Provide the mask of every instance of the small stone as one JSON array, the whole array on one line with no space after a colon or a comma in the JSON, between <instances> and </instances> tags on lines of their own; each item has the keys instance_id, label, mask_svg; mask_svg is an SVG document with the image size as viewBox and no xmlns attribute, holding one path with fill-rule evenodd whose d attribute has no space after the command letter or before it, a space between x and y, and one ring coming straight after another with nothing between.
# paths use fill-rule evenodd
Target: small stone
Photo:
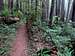
<instances>
[{"instance_id":1,"label":"small stone","mask_svg":"<svg viewBox=\"0 0 75 56\"><path fill-rule=\"evenodd\" d=\"M36 38L33 40L36 42L38 42L38 39Z\"/></svg>"},{"instance_id":2,"label":"small stone","mask_svg":"<svg viewBox=\"0 0 75 56\"><path fill-rule=\"evenodd\" d=\"M14 20L18 21L21 20L17 17L15 17Z\"/></svg>"},{"instance_id":3,"label":"small stone","mask_svg":"<svg viewBox=\"0 0 75 56\"><path fill-rule=\"evenodd\" d=\"M58 55L52 54L50 55L52 56L56 56Z\"/></svg>"}]
</instances>

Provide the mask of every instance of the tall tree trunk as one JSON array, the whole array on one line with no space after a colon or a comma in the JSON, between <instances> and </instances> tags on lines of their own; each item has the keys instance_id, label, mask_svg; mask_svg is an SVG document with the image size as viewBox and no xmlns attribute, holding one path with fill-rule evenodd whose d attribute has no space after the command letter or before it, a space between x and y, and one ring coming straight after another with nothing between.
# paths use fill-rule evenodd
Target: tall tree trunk
<instances>
[{"instance_id":1,"label":"tall tree trunk","mask_svg":"<svg viewBox=\"0 0 75 56\"><path fill-rule=\"evenodd\" d=\"M54 0L54 5L53 12L53 16L56 16L56 0Z\"/></svg>"},{"instance_id":2,"label":"tall tree trunk","mask_svg":"<svg viewBox=\"0 0 75 56\"><path fill-rule=\"evenodd\" d=\"M60 16L60 0L57 0L56 3L56 15L59 16Z\"/></svg>"},{"instance_id":3,"label":"tall tree trunk","mask_svg":"<svg viewBox=\"0 0 75 56\"><path fill-rule=\"evenodd\" d=\"M46 11L47 9L46 16L47 22L49 22L49 14L48 16L49 12L49 0L47 0L46 3L47 8Z\"/></svg>"},{"instance_id":4,"label":"tall tree trunk","mask_svg":"<svg viewBox=\"0 0 75 56\"><path fill-rule=\"evenodd\" d=\"M55 1L56 0L52 0L51 3L50 15L49 26L52 26L52 20L54 19L52 19L54 15L54 9L55 5L54 7L55 3L54 5Z\"/></svg>"},{"instance_id":5,"label":"tall tree trunk","mask_svg":"<svg viewBox=\"0 0 75 56\"><path fill-rule=\"evenodd\" d=\"M8 2L8 6L11 10L13 7L13 0L9 0Z\"/></svg>"},{"instance_id":6,"label":"tall tree trunk","mask_svg":"<svg viewBox=\"0 0 75 56\"><path fill-rule=\"evenodd\" d=\"M70 0L70 2L68 14L68 20L71 20L73 11L73 1L75 0Z\"/></svg>"},{"instance_id":7,"label":"tall tree trunk","mask_svg":"<svg viewBox=\"0 0 75 56\"><path fill-rule=\"evenodd\" d=\"M20 11L22 11L22 2L20 0Z\"/></svg>"},{"instance_id":8,"label":"tall tree trunk","mask_svg":"<svg viewBox=\"0 0 75 56\"><path fill-rule=\"evenodd\" d=\"M75 0L74 0L73 5L73 10L72 17L72 21L75 22Z\"/></svg>"},{"instance_id":9,"label":"tall tree trunk","mask_svg":"<svg viewBox=\"0 0 75 56\"><path fill-rule=\"evenodd\" d=\"M16 10L20 9L19 8L19 4L17 3L20 1L16 0Z\"/></svg>"},{"instance_id":10,"label":"tall tree trunk","mask_svg":"<svg viewBox=\"0 0 75 56\"><path fill-rule=\"evenodd\" d=\"M53 8L54 10L54 0L52 0L51 5L50 17L51 20L53 16L53 10L54 12Z\"/></svg>"},{"instance_id":11,"label":"tall tree trunk","mask_svg":"<svg viewBox=\"0 0 75 56\"><path fill-rule=\"evenodd\" d=\"M3 8L3 0L0 0L0 14L1 16L1 12Z\"/></svg>"},{"instance_id":12,"label":"tall tree trunk","mask_svg":"<svg viewBox=\"0 0 75 56\"><path fill-rule=\"evenodd\" d=\"M49 22L49 15L50 17L49 13L50 15L49 8L49 0L43 0L42 5L42 17L45 21Z\"/></svg>"},{"instance_id":13,"label":"tall tree trunk","mask_svg":"<svg viewBox=\"0 0 75 56\"><path fill-rule=\"evenodd\" d=\"M52 26L52 21L54 10L54 2L56 1L52 0L51 1L51 3L50 14L49 26Z\"/></svg>"},{"instance_id":14,"label":"tall tree trunk","mask_svg":"<svg viewBox=\"0 0 75 56\"><path fill-rule=\"evenodd\" d=\"M13 5L13 0L8 0L8 7L10 11L10 13L12 13Z\"/></svg>"},{"instance_id":15,"label":"tall tree trunk","mask_svg":"<svg viewBox=\"0 0 75 56\"><path fill-rule=\"evenodd\" d=\"M49 6L48 15L49 21L50 19L51 7L52 3L51 5L52 1L53 0L49 0Z\"/></svg>"},{"instance_id":16,"label":"tall tree trunk","mask_svg":"<svg viewBox=\"0 0 75 56\"><path fill-rule=\"evenodd\" d=\"M61 0L60 3L60 15L61 21L64 21L64 13L65 15L64 8L64 0Z\"/></svg>"}]
</instances>

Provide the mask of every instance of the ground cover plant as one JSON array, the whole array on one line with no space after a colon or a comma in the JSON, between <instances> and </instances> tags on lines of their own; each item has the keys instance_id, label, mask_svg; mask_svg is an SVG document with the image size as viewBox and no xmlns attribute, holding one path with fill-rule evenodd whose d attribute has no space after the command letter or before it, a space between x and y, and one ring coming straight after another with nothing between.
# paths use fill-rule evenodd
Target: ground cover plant
<instances>
[{"instance_id":1,"label":"ground cover plant","mask_svg":"<svg viewBox=\"0 0 75 56\"><path fill-rule=\"evenodd\" d=\"M7 55L9 52L11 45L10 47L11 43L11 42L15 37L16 26L15 25L11 25L9 26L5 24L0 24L0 44L1 42L0 47L0 55L3 56Z\"/></svg>"},{"instance_id":2,"label":"ground cover plant","mask_svg":"<svg viewBox=\"0 0 75 56\"><path fill-rule=\"evenodd\" d=\"M53 22L53 26L51 27L47 26L49 25L45 23L47 22L43 22L43 24L41 20L37 22L34 22L33 24L35 29L35 25L36 26L43 31L43 35L46 41L51 42L52 42L55 47L57 47L57 51L58 49L57 54L58 52L57 56L63 56L61 55L65 56L69 56L67 55L73 56L73 52L72 48L73 48L72 44L71 40L72 42L72 38L74 38L75 34L74 36L75 31L74 30L75 28L73 28L71 23L60 23L59 21L55 22ZM56 15L54 18L56 19ZM59 18L59 17L58 16L58 18ZM56 21L56 20L55 19L55 21ZM39 22L41 23L38 23ZM36 23L37 23L37 24L36 25ZM43 54L43 56L44 56L44 55Z\"/></svg>"}]
</instances>

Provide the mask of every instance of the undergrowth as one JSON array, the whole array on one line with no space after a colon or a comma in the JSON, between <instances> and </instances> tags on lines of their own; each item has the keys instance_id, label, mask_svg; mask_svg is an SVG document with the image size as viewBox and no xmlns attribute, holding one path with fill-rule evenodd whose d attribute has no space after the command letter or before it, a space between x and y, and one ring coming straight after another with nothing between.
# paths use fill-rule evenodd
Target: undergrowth
<instances>
[{"instance_id":1,"label":"undergrowth","mask_svg":"<svg viewBox=\"0 0 75 56\"><path fill-rule=\"evenodd\" d=\"M4 56L8 55L11 45L11 43L15 37L16 32L17 24L5 25L7 24L0 24L0 56Z\"/></svg>"},{"instance_id":2,"label":"undergrowth","mask_svg":"<svg viewBox=\"0 0 75 56\"><path fill-rule=\"evenodd\" d=\"M15 36L16 36L16 30L17 30L18 26L22 25L22 24L25 24L27 19L26 18L27 16L25 16L21 14L21 15L18 13L17 12L14 12L14 16L20 16L20 21L13 24L7 25L8 24L2 23L0 24L0 56L6 56L7 55L8 56L9 55L9 50L10 50L12 44L11 44L12 42L15 39ZM6 13L5 13L6 14ZM16 13L17 13L17 14ZM6 16L7 16L7 15Z\"/></svg>"},{"instance_id":3,"label":"undergrowth","mask_svg":"<svg viewBox=\"0 0 75 56\"><path fill-rule=\"evenodd\" d=\"M43 49L42 49L37 52L37 56L50 56L50 52L51 52L49 49L45 48Z\"/></svg>"},{"instance_id":4,"label":"undergrowth","mask_svg":"<svg viewBox=\"0 0 75 56\"><path fill-rule=\"evenodd\" d=\"M75 35L75 28L73 28L71 23L66 23L68 22L60 23L57 19L57 22L55 22L56 20L53 22L52 21L53 25L51 27L49 26L48 25L44 20L43 23L41 19L40 19L33 23L33 26L36 26L43 31L43 37L44 37L46 41L52 42L55 47L57 47L58 51L57 54L58 52L57 56L74 56L72 55L73 51L71 48L72 48L72 42L71 44L72 38L75 39L74 37L75 37L74 33ZM56 18L55 16L54 19L56 19ZM58 18L59 18L59 17L58 16ZM43 56L44 56L44 55L43 54Z\"/></svg>"}]
</instances>

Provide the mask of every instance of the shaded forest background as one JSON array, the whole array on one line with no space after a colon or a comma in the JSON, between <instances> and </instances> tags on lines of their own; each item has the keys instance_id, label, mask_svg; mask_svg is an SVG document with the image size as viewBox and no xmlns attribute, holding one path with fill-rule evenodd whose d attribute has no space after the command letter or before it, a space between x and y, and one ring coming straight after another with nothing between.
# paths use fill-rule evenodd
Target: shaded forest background
<instances>
[{"instance_id":1,"label":"shaded forest background","mask_svg":"<svg viewBox=\"0 0 75 56\"><path fill-rule=\"evenodd\" d=\"M43 39L51 44L52 42L53 46L56 46L53 48L57 47L58 52L58 56L64 56L64 55L68 56L68 55L72 56L72 51L75 55L75 0L0 0L0 46L1 44L0 49L0 55L5 56L6 56L6 55L8 52L10 48L11 43L16 35L16 29L21 25L19 24L26 23L28 27L28 29L32 34L29 36L32 37L33 40L34 38L34 35L36 35L35 37L40 38L45 38ZM39 37L41 32L42 35L43 36ZM36 32L39 34L34 33ZM56 49L55 51L57 52ZM74 51L73 51L70 50L74 50ZM33 43L35 43L34 41ZM15 23L16 22L18 23ZM69 49L70 48L72 49Z\"/></svg>"},{"instance_id":2,"label":"shaded forest background","mask_svg":"<svg viewBox=\"0 0 75 56\"><path fill-rule=\"evenodd\" d=\"M37 11L39 11L41 15L39 15L43 18L42 19L48 20L46 21L50 21L50 18L54 16L59 16L60 17L62 21L69 20L75 21L74 16L75 18L74 14L75 16L74 10L75 12L75 7L74 9L75 5L75 3L74 5L75 1L74 0L70 1L71 0L0 0L0 16L2 11L5 7L9 10L10 15L11 14L13 14L13 12L16 8L16 10L20 10L23 14L28 15L26 14L30 14ZM31 12L32 10L33 12Z\"/></svg>"}]
</instances>

